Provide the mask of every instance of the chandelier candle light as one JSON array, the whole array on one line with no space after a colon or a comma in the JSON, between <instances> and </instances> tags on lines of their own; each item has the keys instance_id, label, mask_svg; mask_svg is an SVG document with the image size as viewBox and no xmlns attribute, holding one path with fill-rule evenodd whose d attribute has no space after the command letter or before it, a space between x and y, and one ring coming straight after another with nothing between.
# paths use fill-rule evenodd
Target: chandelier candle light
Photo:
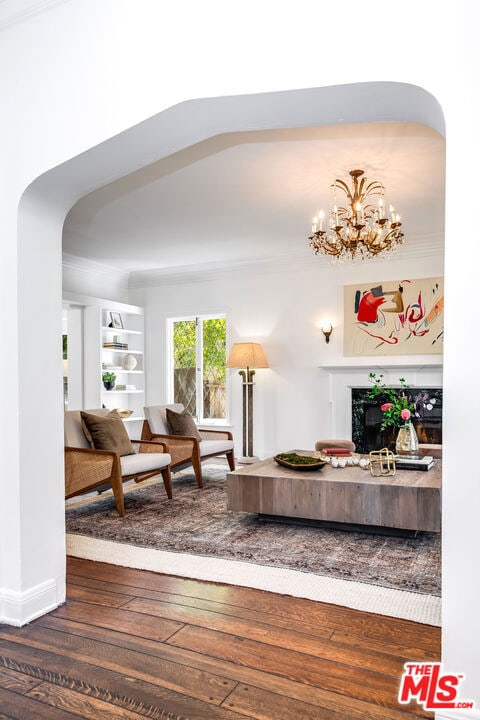
<instances>
[{"instance_id":1,"label":"chandelier candle light","mask_svg":"<svg viewBox=\"0 0 480 720\"><path fill-rule=\"evenodd\" d=\"M343 180L337 178L331 187L334 193L334 203L328 223L328 228L324 229L325 215L322 209L313 219L312 234L309 238L310 244L316 255L320 253L328 255L335 259L365 259L384 254L403 242L400 218L393 206L389 207L390 218L385 216L384 197L385 187L377 180L369 182L364 175L364 170L350 170L352 181L351 189ZM345 193L348 201L346 207L337 206L336 192L338 188ZM378 203L372 204L369 200L374 196L379 196Z\"/></svg>"}]
</instances>

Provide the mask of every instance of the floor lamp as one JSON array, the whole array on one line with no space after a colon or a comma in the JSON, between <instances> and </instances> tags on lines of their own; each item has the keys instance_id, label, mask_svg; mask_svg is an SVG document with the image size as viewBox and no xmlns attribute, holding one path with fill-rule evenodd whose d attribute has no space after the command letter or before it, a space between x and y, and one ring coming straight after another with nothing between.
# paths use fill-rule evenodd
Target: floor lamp
<instances>
[{"instance_id":1,"label":"floor lamp","mask_svg":"<svg viewBox=\"0 0 480 720\"><path fill-rule=\"evenodd\" d=\"M252 463L259 459L253 455L253 391L255 368L268 368L268 363L261 345L257 343L235 343L232 347L227 362L227 367L236 368L240 368L239 373L242 378L242 400L243 422L243 457L237 459L239 463Z\"/></svg>"}]
</instances>

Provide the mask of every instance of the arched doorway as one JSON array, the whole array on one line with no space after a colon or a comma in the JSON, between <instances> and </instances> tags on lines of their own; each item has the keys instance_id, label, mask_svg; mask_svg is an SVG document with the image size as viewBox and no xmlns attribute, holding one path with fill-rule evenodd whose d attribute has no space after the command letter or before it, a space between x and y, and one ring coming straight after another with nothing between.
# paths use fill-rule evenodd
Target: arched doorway
<instances>
[{"instance_id":1,"label":"arched doorway","mask_svg":"<svg viewBox=\"0 0 480 720\"><path fill-rule=\"evenodd\" d=\"M46 173L33 182L25 192L19 211L19 257L22 270L18 285L19 293L25 300L19 314L19 343L22 381L19 431L21 459L19 473L23 496L19 499L20 535L12 545L13 562L10 577L17 576L17 568L21 568L21 584L24 588L4 614L7 622L22 624L48 611L65 598L65 556L63 506L62 423L63 404L61 382L61 357L56 344L61 334L61 262L60 254L62 225L69 209L82 195L154 161L213 136L235 131L391 120L422 123L444 133L443 114L436 100L422 88L398 83L369 83L247 96L190 101L173 107ZM32 346L42 347L44 368L40 388ZM38 421L38 407L42 409L42 423ZM28 530L32 527L36 528L35 535Z\"/></svg>"}]
</instances>

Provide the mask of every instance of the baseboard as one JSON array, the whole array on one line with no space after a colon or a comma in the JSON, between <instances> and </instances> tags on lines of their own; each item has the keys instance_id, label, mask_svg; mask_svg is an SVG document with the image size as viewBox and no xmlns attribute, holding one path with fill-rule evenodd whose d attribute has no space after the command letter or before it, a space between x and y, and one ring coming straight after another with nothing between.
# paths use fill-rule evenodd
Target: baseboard
<instances>
[{"instance_id":1,"label":"baseboard","mask_svg":"<svg viewBox=\"0 0 480 720\"><path fill-rule=\"evenodd\" d=\"M17 592L4 589L0 589L0 623L2 623L20 627L45 614L58 607L57 588L56 581L52 579L41 583L23 592Z\"/></svg>"}]
</instances>

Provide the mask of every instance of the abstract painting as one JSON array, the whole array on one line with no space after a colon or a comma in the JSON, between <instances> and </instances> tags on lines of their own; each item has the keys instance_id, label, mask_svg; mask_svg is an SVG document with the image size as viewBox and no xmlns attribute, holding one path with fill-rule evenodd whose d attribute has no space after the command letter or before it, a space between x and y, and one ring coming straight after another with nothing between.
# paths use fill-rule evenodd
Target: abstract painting
<instances>
[{"instance_id":1,"label":"abstract painting","mask_svg":"<svg viewBox=\"0 0 480 720\"><path fill-rule=\"evenodd\" d=\"M344 356L402 355L419 354L441 354L443 350L443 311L444 307L443 278L406 279L376 283L349 285L344 287Z\"/></svg>"}]
</instances>

